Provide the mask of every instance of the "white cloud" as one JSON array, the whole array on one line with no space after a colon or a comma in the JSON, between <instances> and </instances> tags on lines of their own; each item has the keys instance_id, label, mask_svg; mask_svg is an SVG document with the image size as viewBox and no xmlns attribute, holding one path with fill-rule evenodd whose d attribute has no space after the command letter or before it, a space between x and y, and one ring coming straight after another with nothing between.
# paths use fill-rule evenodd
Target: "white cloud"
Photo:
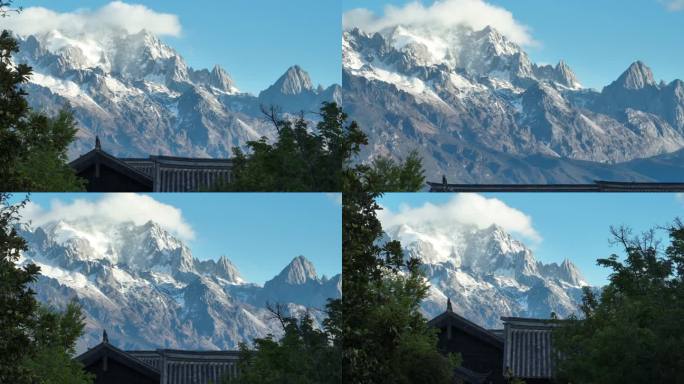
<instances>
[{"instance_id":1,"label":"white cloud","mask_svg":"<svg viewBox=\"0 0 684 384\"><path fill-rule=\"evenodd\" d=\"M501 227L509 233L520 235L534 242L540 242L542 238L533 226L531 217L519 210L511 207L499 199L493 198L487 198L479 194L463 193L454 195L448 202L441 204L426 203L419 207L401 206L398 212L393 212L385 208L377 214L384 228L388 228L403 224L411 226L421 226L425 225L449 227L454 224L476 225L480 230L495 224Z\"/></svg>"},{"instance_id":2,"label":"white cloud","mask_svg":"<svg viewBox=\"0 0 684 384\"><path fill-rule=\"evenodd\" d=\"M50 207L46 209L30 201L22 212L24 219L29 220L33 226L38 226L59 220L70 221L88 219L103 224L114 224L126 222L132 222L139 226L151 220L155 222L168 231L183 240L193 240L194 232L192 228L185 220L180 209L160 202L146 195L127 193L104 194L100 199L93 201L82 199L77 199L67 204L57 199L51 201Z\"/></svg>"},{"instance_id":3,"label":"white cloud","mask_svg":"<svg viewBox=\"0 0 684 384\"><path fill-rule=\"evenodd\" d=\"M2 20L2 28L11 30L21 35L38 34L55 30L59 30L69 34L94 33L109 29L122 29L130 33L136 33L145 29L157 35L179 36L181 32L181 26L178 16L172 14L156 12L143 5L131 4L120 1L113 1L96 10L81 9L71 12L59 13L43 7L27 7L19 14Z\"/></svg>"},{"instance_id":4,"label":"white cloud","mask_svg":"<svg viewBox=\"0 0 684 384\"><path fill-rule=\"evenodd\" d=\"M385 7L383 16L379 16L367 9L359 8L348 11L343 16L343 25L346 30L356 27L372 34L385 28L400 25L438 26L447 27L465 25L479 31L487 26L492 26L512 41L520 45L536 45L537 43L532 37L529 28L516 20L511 12L501 7L490 4L482 0L439 0L428 6L424 5L417 0L400 7L389 5Z\"/></svg>"},{"instance_id":5,"label":"white cloud","mask_svg":"<svg viewBox=\"0 0 684 384\"><path fill-rule=\"evenodd\" d=\"M679 11L684 9L684 0L661 0L662 4L663 2L668 9L668 10L673 11Z\"/></svg>"}]
</instances>

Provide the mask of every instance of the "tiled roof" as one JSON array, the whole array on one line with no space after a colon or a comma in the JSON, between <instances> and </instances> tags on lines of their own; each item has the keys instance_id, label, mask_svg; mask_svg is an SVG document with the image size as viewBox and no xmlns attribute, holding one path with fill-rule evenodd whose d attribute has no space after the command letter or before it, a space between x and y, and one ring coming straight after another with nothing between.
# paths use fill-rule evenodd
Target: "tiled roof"
<instances>
[{"instance_id":1,"label":"tiled roof","mask_svg":"<svg viewBox=\"0 0 684 384\"><path fill-rule=\"evenodd\" d=\"M595 181L594 183L588 184L453 184L430 182L426 183L430 188L430 192L540 192L546 192L550 191L557 192L678 192L684 190L684 183L623 182L601 181Z\"/></svg>"},{"instance_id":2,"label":"tiled roof","mask_svg":"<svg viewBox=\"0 0 684 384\"><path fill-rule=\"evenodd\" d=\"M208 189L222 181L229 181L232 173L232 161L228 159L187 158L164 156L151 156L147 159L120 159L131 167L150 176L154 181L154 192L179 192L198 191Z\"/></svg>"},{"instance_id":3,"label":"tiled roof","mask_svg":"<svg viewBox=\"0 0 684 384\"><path fill-rule=\"evenodd\" d=\"M235 378L238 374L239 351L192 351L161 349L154 351L128 351L127 353L146 364L159 370L161 374L161 384L201 384L218 383L223 379L228 377Z\"/></svg>"},{"instance_id":4,"label":"tiled roof","mask_svg":"<svg viewBox=\"0 0 684 384\"><path fill-rule=\"evenodd\" d=\"M128 367L142 377L146 377L157 381L160 377L160 372L153 367L139 360L128 353L121 350L106 342L103 342L92 348L75 358L75 360L79 361L86 367L93 365L104 359L110 359L115 360L119 363Z\"/></svg>"},{"instance_id":5,"label":"tiled roof","mask_svg":"<svg viewBox=\"0 0 684 384\"><path fill-rule=\"evenodd\" d=\"M150 175L130 166L125 162L103 151L99 148L96 148L72 161L69 165L78 173L95 164L103 164L116 171L125 175L130 178L133 179L142 184L152 186L153 182L152 178Z\"/></svg>"},{"instance_id":6,"label":"tiled roof","mask_svg":"<svg viewBox=\"0 0 684 384\"><path fill-rule=\"evenodd\" d=\"M498 336L494 333L472 322L450 310L448 310L434 318L428 322L429 325L438 328L440 328L446 324L452 325L471 335L492 345L497 348L502 349L503 347L503 339Z\"/></svg>"},{"instance_id":7,"label":"tiled roof","mask_svg":"<svg viewBox=\"0 0 684 384\"><path fill-rule=\"evenodd\" d=\"M126 353L159 371L161 370L161 355L156 351L126 351Z\"/></svg>"},{"instance_id":8,"label":"tiled roof","mask_svg":"<svg viewBox=\"0 0 684 384\"><path fill-rule=\"evenodd\" d=\"M554 369L554 351L552 341L552 330L561 324L556 320L533 319L509 317L501 317L504 324L504 370L509 368L514 377L525 379L539 378L544 379L549 379L553 377Z\"/></svg>"}]
</instances>

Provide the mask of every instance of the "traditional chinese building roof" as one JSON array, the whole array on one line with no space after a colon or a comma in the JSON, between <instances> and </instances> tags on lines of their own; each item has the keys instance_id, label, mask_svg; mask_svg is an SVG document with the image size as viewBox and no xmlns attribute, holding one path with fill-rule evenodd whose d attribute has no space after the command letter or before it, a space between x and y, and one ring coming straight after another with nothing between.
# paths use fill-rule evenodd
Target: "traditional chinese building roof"
<instances>
[{"instance_id":1,"label":"traditional chinese building roof","mask_svg":"<svg viewBox=\"0 0 684 384\"><path fill-rule=\"evenodd\" d=\"M460 354L462 359L461 366L454 370L454 378L458 383L475 384L488 383L503 384L505 380L502 374L503 348L503 339L465 318L455 313L449 299L446 311L429 321L428 325L439 329L438 338L438 348L444 353L453 353Z\"/></svg>"},{"instance_id":2,"label":"traditional chinese building roof","mask_svg":"<svg viewBox=\"0 0 684 384\"><path fill-rule=\"evenodd\" d=\"M95 192L144 192L153 190L153 180L150 176L131 167L125 162L103 151L98 144L94 149L76 159L69 164L79 177L85 178L88 182L85 189Z\"/></svg>"},{"instance_id":3,"label":"traditional chinese building roof","mask_svg":"<svg viewBox=\"0 0 684 384\"><path fill-rule=\"evenodd\" d=\"M85 370L96 375L95 383L115 383L118 381L128 379L135 383L159 383L161 376L158 370L142 361L110 344L105 334L101 343L75 358L84 365Z\"/></svg>"},{"instance_id":4,"label":"traditional chinese building roof","mask_svg":"<svg viewBox=\"0 0 684 384\"><path fill-rule=\"evenodd\" d=\"M203 384L218 383L225 378L235 378L239 373L238 366L240 351L193 351L160 349L155 351L129 351L128 354L159 370L161 375L161 384Z\"/></svg>"},{"instance_id":5,"label":"traditional chinese building roof","mask_svg":"<svg viewBox=\"0 0 684 384\"><path fill-rule=\"evenodd\" d=\"M121 160L131 167L151 177L154 181L154 192L180 192L205 190L210 188L218 183L230 181L232 170L232 159L188 158L165 156L151 156L147 158L122 158Z\"/></svg>"},{"instance_id":6,"label":"traditional chinese building roof","mask_svg":"<svg viewBox=\"0 0 684 384\"><path fill-rule=\"evenodd\" d=\"M551 379L554 374L554 352L552 340L552 332L554 328L560 326L561 322L557 320L521 318L517 317L501 317L504 324L504 367L509 369L513 376L524 379Z\"/></svg>"},{"instance_id":7,"label":"traditional chinese building roof","mask_svg":"<svg viewBox=\"0 0 684 384\"><path fill-rule=\"evenodd\" d=\"M497 348L503 348L503 339L498 336L494 333L461 316L454 312L453 312L450 300L448 300L447 309L446 311L429 321L428 325L438 328L443 328L449 325L457 328L460 330Z\"/></svg>"},{"instance_id":8,"label":"traditional chinese building roof","mask_svg":"<svg viewBox=\"0 0 684 384\"><path fill-rule=\"evenodd\" d=\"M639 182L631 182L595 181L590 184L448 184L445 177L441 183L429 182L427 184L430 188L430 192L678 192L684 190L684 183L661 183Z\"/></svg>"},{"instance_id":9,"label":"traditional chinese building roof","mask_svg":"<svg viewBox=\"0 0 684 384\"><path fill-rule=\"evenodd\" d=\"M74 359L84 364L86 370L94 374L96 384L122 383L127 384L217 384L228 378L234 378L238 376L239 370L238 364L240 355L240 351L193 351L166 349L131 351L123 351L110 344L106 332L103 332L103 342Z\"/></svg>"},{"instance_id":10,"label":"traditional chinese building roof","mask_svg":"<svg viewBox=\"0 0 684 384\"><path fill-rule=\"evenodd\" d=\"M231 159L189 158L166 156L151 156L147 158L117 158L102 150L98 138L96 138L96 145L94 149L73 161L69 164L76 172L78 176L87 180L86 190L90 191L105 192L186 192L208 190L220 183L231 181L233 163Z\"/></svg>"}]
</instances>

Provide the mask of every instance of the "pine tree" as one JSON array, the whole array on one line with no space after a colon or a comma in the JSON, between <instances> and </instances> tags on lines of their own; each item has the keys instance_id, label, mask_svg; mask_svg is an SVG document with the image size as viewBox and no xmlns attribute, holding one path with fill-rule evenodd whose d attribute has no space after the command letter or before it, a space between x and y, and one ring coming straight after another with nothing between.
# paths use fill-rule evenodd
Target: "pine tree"
<instances>
[{"instance_id":1,"label":"pine tree","mask_svg":"<svg viewBox=\"0 0 684 384\"><path fill-rule=\"evenodd\" d=\"M0 191L62 191L83 190L84 184L68 166L66 152L77 131L73 117L67 106L56 118L51 118L43 114L32 111L26 99L27 94L22 87L30 78L32 71L27 64L14 64L11 56L19 50L18 44L9 31L4 30L0 35Z\"/></svg>"},{"instance_id":2,"label":"pine tree","mask_svg":"<svg viewBox=\"0 0 684 384\"><path fill-rule=\"evenodd\" d=\"M329 331L327 327L322 330L316 328L310 315L306 314L299 318L282 315L282 307L277 306L271 313L280 321L284 334L279 340L275 340L273 336L254 340L254 348L250 349L243 343L240 348L241 354L239 366L240 376L224 382L236 384L341 384L341 358L338 344Z\"/></svg>"},{"instance_id":3,"label":"pine tree","mask_svg":"<svg viewBox=\"0 0 684 384\"><path fill-rule=\"evenodd\" d=\"M383 185L384 174L374 172L370 166L346 167L343 177L343 278L344 296L339 306L341 314L340 334L343 340L343 382L366 383L452 383L453 369L458 363L457 358L443 356L438 352L436 330L428 328L427 321L419 311L420 304L427 294L427 284L420 270L420 260L413 258L405 258L399 241L383 241L384 233L376 212L380 209L376 200L381 195L374 186Z\"/></svg>"},{"instance_id":4,"label":"pine tree","mask_svg":"<svg viewBox=\"0 0 684 384\"><path fill-rule=\"evenodd\" d=\"M303 115L292 121L279 118L274 108L265 113L273 123L277 133L277 140L272 144L265 138L247 143L249 149L247 154L238 148L234 149L232 182L216 187L216 191L307 191L336 192L341 190L343 169L350 166L363 145L367 145L367 138L355 121L347 123L348 115L335 103L323 103L320 112L320 121L313 130ZM413 191L421 189L424 185L424 179L421 160L416 153L411 153L404 162L396 162L392 160L380 158L367 167L369 172L375 172L376 187L384 191Z\"/></svg>"},{"instance_id":5,"label":"pine tree","mask_svg":"<svg viewBox=\"0 0 684 384\"><path fill-rule=\"evenodd\" d=\"M32 331L36 325L34 315L38 308L33 291L29 288L29 284L35 281L39 273L39 268L33 264L29 264L22 268L18 268L16 264L22 252L28 250L25 240L18 235L15 226L19 220L19 210L26 204L9 205L9 195L0 192L0 383L31 383L33 377L28 369L18 363L36 351L32 348Z\"/></svg>"},{"instance_id":6,"label":"pine tree","mask_svg":"<svg viewBox=\"0 0 684 384\"><path fill-rule=\"evenodd\" d=\"M17 227L20 222L20 210L26 205L27 200L17 204L10 204L10 195L0 192L0 383L34 384L39 383L61 383L86 384L92 382L92 378L84 373L80 364L72 360L76 340L82 335L84 325L81 310L75 303L70 304L64 312L60 313L40 306L30 285L39 277L40 268L32 263L19 268L16 264L22 253L28 249L24 239L17 234Z\"/></svg>"},{"instance_id":7,"label":"pine tree","mask_svg":"<svg viewBox=\"0 0 684 384\"><path fill-rule=\"evenodd\" d=\"M84 371L82 364L72 359L75 352L75 344L77 340L83 333L84 325L84 316L79 305L72 301L62 313L43 306L39 307L36 313L36 324L33 339L36 348L36 352L24 360L22 364L35 376L35 383L42 384L88 384L93 382L94 376Z\"/></svg>"},{"instance_id":8,"label":"pine tree","mask_svg":"<svg viewBox=\"0 0 684 384\"><path fill-rule=\"evenodd\" d=\"M628 229L612 230L615 241L624 248L625 257L621 258L614 254L607 258L599 259L597 264L612 270L608 283L598 294L586 288L581 307L583 318L572 318L554 333L554 344L559 351L558 374L560 383L604 383L608 384L647 383L684 383L684 328L682 324L684 313L684 226L678 221L668 229L670 243L664 253L660 251L653 230L641 236L632 236Z\"/></svg>"}]
</instances>

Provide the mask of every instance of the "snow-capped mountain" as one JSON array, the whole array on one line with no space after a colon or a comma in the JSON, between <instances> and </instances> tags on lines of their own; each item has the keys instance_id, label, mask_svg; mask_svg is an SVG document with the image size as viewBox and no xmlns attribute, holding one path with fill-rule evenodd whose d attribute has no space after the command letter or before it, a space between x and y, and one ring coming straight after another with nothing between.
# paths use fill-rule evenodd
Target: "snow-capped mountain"
<instances>
[{"instance_id":1,"label":"snow-capped mountain","mask_svg":"<svg viewBox=\"0 0 684 384\"><path fill-rule=\"evenodd\" d=\"M32 262L40 266L42 274L34 287L40 301L59 308L75 298L82 305L86 318L86 334L79 340L78 349L83 350L98 343L103 329L122 347L132 349L152 349L161 347L191 349L235 349L239 342L250 342L254 338L280 334L280 326L267 309L267 303L284 305L289 313L298 314L309 309L318 323L325 316L321 311L329 298L341 298L340 276L319 278L313 265L304 256L297 257L277 276L262 286L246 282L232 262L224 256L216 260L197 260L186 245L154 222L138 225L131 222L114 225L80 219L76 221L55 221L35 228L25 227L19 232L28 242L29 250L22 255L21 264Z\"/></svg>"},{"instance_id":2,"label":"snow-capped mountain","mask_svg":"<svg viewBox=\"0 0 684 384\"><path fill-rule=\"evenodd\" d=\"M429 295L421 307L426 317L431 318L445 311L447 299L451 299L455 311L472 321L485 327L494 328L501 326L500 316L516 316L540 318L549 318L553 311L560 317L566 317L573 313L579 314L578 306L581 301L582 287L589 285L572 262L566 260L560 263L543 264L535 259L531 250L496 224L482 230L473 225L458 224L438 227L430 224L410 225L404 224L388 228L386 233L389 238L401 241L406 257L413 256L421 259L425 273L430 285Z\"/></svg>"},{"instance_id":3,"label":"snow-capped mountain","mask_svg":"<svg viewBox=\"0 0 684 384\"><path fill-rule=\"evenodd\" d=\"M533 63L524 50L491 27L476 31L466 26L445 27L429 26L394 26L370 35L356 28L343 33L343 92L345 109L369 135L370 141L362 156L362 161L381 155L397 156L415 148L422 155L429 179L440 180L443 173L452 182L469 183L562 183L591 182L596 179L637 180L646 181L676 179L679 173L672 170L680 165L658 157L684 149L684 82L656 83L650 69L640 62L633 63L616 81L599 91L583 88L569 66L563 60L554 66ZM629 161L648 159L648 163L637 169Z\"/></svg>"},{"instance_id":4,"label":"snow-capped mountain","mask_svg":"<svg viewBox=\"0 0 684 384\"><path fill-rule=\"evenodd\" d=\"M76 142L70 147L69 156L75 157L92 149L93 136L99 135L105 150L118 156L144 156L160 154L200 157L230 157L233 147L245 145L245 141L274 136L274 129L263 118L260 107L275 104L285 113L318 110L322 101L340 101L339 85L314 88L308 74L297 66L293 66L271 87L259 96L241 92L225 69L217 66L210 70L190 68L179 54L151 33L144 30L134 34L104 28L100 34L78 34L56 30L38 35L18 36L21 50L14 57L15 62L31 64L34 73L27 88L30 103L35 109L54 112L69 103L74 110L79 128Z\"/></svg>"}]
</instances>

